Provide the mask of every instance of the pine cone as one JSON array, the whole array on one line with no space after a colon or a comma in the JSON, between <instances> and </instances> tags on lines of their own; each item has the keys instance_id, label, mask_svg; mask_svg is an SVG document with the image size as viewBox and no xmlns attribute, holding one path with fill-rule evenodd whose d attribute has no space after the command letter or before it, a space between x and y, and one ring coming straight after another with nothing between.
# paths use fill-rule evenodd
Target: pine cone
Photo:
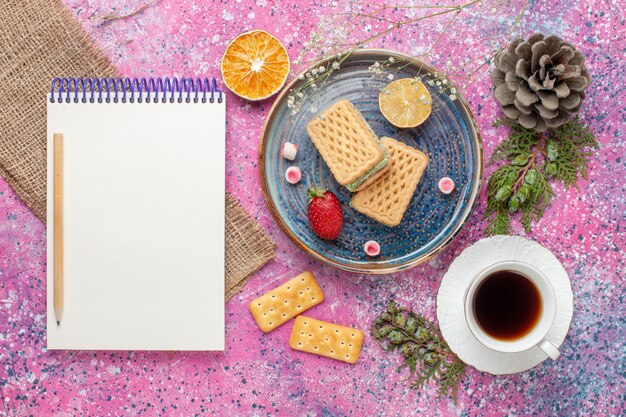
<instances>
[{"instance_id":1,"label":"pine cone","mask_svg":"<svg viewBox=\"0 0 626 417\"><path fill-rule=\"evenodd\" d=\"M492 73L492 80L495 87L495 97L502 106L505 114L508 118L519 121L522 126L542 132L549 128L556 128L564 123L581 108L585 95L584 91L591 82L591 78L585 67L583 54L570 44L555 35L545 37L540 34L534 34L526 41L519 39L512 42L507 51L500 52L495 58L495 68Z\"/></svg>"}]
</instances>

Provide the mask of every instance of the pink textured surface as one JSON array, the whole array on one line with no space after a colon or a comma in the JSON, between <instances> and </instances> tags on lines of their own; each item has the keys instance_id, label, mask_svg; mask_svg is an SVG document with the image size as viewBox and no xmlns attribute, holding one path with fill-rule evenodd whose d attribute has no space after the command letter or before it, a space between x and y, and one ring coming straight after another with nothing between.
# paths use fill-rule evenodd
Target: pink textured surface
<instances>
[{"instance_id":1,"label":"pink textured surface","mask_svg":"<svg viewBox=\"0 0 626 417\"><path fill-rule=\"evenodd\" d=\"M419 391L408 390L404 373L395 372L400 357L385 353L367 336L359 363L353 366L289 349L290 324L264 335L256 326L245 305L254 298L305 269L312 270L325 291L326 301L308 312L315 317L367 330L375 315L393 298L428 316L435 317L435 293L448 265L465 247L482 237L485 194L463 232L443 253L426 264L406 272L384 277L357 276L331 269L302 254L277 228L262 199L257 168L257 148L260 131L271 101L251 105L229 94L227 137L227 185L277 242L277 258L252 277L242 293L227 304L227 349L224 353L132 352L46 352L45 309L45 228L0 179L0 415L16 416L197 415L311 415L316 416L499 415L624 415L625 380L625 310L624 258L626 222L624 139L625 123L624 1L534 2L523 17L521 26L525 36L535 31L559 34L583 50L594 79L582 116L597 134L602 146L592 162L590 178L579 183L581 191L561 192L530 237L551 249L563 263L572 280L575 297L575 312L572 327L562 349L562 358L515 376L492 377L470 368L462 384L457 407L446 398L437 400L433 385ZM279 0L202 2L190 0L161 1L134 18L101 24L94 18L117 10L125 13L142 4L140 0L66 0L67 5L104 50L128 76L169 75L219 75L219 60L228 41L243 31L259 27L270 31L285 43L292 58L296 57L319 16L338 11L327 1L298 5ZM436 67L482 47L486 35L503 28L487 1L436 48L430 60ZM477 114L488 156L505 132L490 126L500 110L491 96L489 76L462 91ZM425 50L442 25L425 23L401 36L387 36L375 45L415 53Z\"/></svg>"}]
</instances>

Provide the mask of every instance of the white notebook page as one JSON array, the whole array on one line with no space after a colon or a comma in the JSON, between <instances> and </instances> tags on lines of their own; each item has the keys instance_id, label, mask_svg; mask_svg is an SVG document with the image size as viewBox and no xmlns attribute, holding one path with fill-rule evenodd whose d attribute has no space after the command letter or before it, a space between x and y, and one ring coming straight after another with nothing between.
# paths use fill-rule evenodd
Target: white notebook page
<instances>
[{"instance_id":1,"label":"white notebook page","mask_svg":"<svg viewBox=\"0 0 626 417\"><path fill-rule=\"evenodd\" d=\"M47 345L49 349L166 350L224 350L224 207L225 185L225 101L221 103L51 103L48 99L47 310ZM63 133L64 139L64 306L61 324L57 327L53 302L53 133Z\"/></svg>"}]
</instances>

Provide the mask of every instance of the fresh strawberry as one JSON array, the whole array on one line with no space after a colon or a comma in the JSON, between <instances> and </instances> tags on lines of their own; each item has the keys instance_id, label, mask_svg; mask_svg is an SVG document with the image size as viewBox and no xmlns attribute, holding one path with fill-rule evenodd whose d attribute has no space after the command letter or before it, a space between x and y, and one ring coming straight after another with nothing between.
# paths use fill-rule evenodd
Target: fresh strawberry
<instances>
[{"instance_id":1,"label":"fresh strawberry","mask_svg":"<svg viewBox=\"0 0 626 417\"><path fill-rule=\"evenodd\" d=\"M309 198L307 206L308 218L313 231L319 237L326 240L334 240L339 236L343 222L343 213L340 201L332 192L314 186L307 190L307 194Z\"/></svg>"}]
</instances>

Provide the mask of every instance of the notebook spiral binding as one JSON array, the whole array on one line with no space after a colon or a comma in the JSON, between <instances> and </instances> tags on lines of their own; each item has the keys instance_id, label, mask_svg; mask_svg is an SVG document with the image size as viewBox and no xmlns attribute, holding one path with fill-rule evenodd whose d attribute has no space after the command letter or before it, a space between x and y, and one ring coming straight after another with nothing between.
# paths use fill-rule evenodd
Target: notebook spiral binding
<instances>
[{"instance_id":1,"label":"notebook spiral binding","mask_svg":"<svg viewBox=\"0 0 626 417\"><path fill-rule=\"evenodd\" d=\"M154 78L66 78L57 77L52 80L50 94L50 103L68 103L72 102L93 103L144 102L149 103L167 102L190 103L207 102L214 103L216 94L218 103L222 102L222 91L218 86L215 78L180 78L174 77Z\"/></svg>"}]
</instances>

